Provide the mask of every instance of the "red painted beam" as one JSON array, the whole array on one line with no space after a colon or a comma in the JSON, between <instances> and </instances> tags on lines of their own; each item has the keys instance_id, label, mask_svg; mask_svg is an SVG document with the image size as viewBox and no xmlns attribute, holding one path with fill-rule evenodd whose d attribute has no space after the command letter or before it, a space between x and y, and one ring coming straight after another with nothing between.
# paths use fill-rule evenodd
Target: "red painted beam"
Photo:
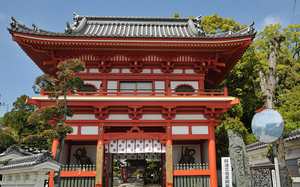
<instances>
[{"instance_id":1,"label":"red painted beam","mask_svg":"<svg viewBox=\"0 0 300 187\"><path fill-rule=\"evenodd\" d=\"M199 170L194 169L190 170L174 170L173 172L173 176L206 176L210 175L210 170Z\"/></svg>"},{"instance_id":2,"label":"red painted beam","mask_svg":"<svg viewBox=\"0 0 300 187\"><path fill-rule=\"evenodd\" d=\"M79 170L81 171L61 171L60 175L62 176L60 177L95 177L96 175L96 171L83 171Z\"/></svg>"}]
</instances>

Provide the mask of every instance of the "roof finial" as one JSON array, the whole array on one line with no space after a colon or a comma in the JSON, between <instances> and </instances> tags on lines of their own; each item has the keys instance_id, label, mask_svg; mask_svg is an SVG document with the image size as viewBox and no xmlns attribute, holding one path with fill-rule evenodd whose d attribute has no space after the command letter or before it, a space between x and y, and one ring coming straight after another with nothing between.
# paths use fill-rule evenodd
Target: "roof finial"
<instances>
[{"instance_id":1,"label":"roof finial","mask_svg":"<svg viewBox=\"0 0 300 187\"><path fill-rule=\"evenodd\" d=\"M17 21L14 17L11 17L11 21L10 26L11 24L11 29L16 30L18 30L19 23Z\"/></svg>"},{"instance_id":2,"label":"roof finial","mask_svg":"<svg viewBox=\"0 0 300 187\"><path fill-rule=\"evenodd\" d=\"M202 16L201 15L196 17L193 19L193 20L195 27L196 28L199 35L205 35L205 31L203 29L201 24L202 20Z\"/></svg>"},{"instance_id":3,"label":"roof finial","mask_svg":"<svg viewBox=\"0 0 300 187\"><path fill-rule=\"evenodd\" d=\"M72 26L75 28L79 25L79 21L80 15L75 12L73 12L73 22L74 22Z\"/></svg>"},{"instance_id":4,"label":"roof finial","mask_svg":"<svg viewBox=\"0 0 300 187\"><path fill-rule=\"evenodd\" d=\"M66 33L71 34L73 30L69 22L66 22L65 34Z\"/></svg>"},{"instance_id":5,"label":"roof finial","mask_svg":"<svg viewBox=\"0 0 300 187\"><path fill-rule=\"evenodd\" d=\"M38 32L41 30L34 24L32 24L33 30L33 31Z\"/></svg>"}]
</instances>

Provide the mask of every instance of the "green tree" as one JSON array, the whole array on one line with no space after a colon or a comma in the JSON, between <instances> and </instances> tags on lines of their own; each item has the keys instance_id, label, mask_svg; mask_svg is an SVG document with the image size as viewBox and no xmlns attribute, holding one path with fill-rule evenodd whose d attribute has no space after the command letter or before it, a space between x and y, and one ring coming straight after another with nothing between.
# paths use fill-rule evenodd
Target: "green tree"
<instances>
[{"instance_id":1,"label":"green tree","mask_svg":"<svg viewBox=\"0 0 300 187\"><path fill-rule=\"evenodd\" d=\"M67 116L71 116L72 115L70 110L68 110L67 103L67 95L69 92L72 93L81 88L84 82L75 74L85 69L84 66L80 60L76 59L69 59L58 64L56 74L54 75L45 74L38 77L35 82L35 87L47 93L49 97L54 99L56 101L53 105L41 108L32 113L32 114L28 119L31 123L36 125L36 126L40 127L41 133L30 137L26 140L29 141L35 140L39 141L43 140L44 144L50 147L52 140L55 138L59 139L60 143L60 147L58 150L56 158L59 158L60 152L62 148L64 143L64 139L67 134L72 132L71 127L67 126L64 122Z\"/></svg>"},{"instance_id":2,"label":"green tree","mask_svg":"<svg viewBox=\"0 0 300 187\"><path fill-rule=\"evenodd\" d=\"M37 128L32 124L27 121L27 118L31 115L35 108L34 106L26 103L28 96L24 95L18 97L16 101L14 102L12 110L4 115L2 121L3 126L6 130L7 136L8 134L13 138L15 142L19 144L23 143L23 139L27 136L31 134L33 134L37 132Z\"/></svg>"},{"instance_id":3,"label":"green tree","mask_svg":"<svg viewBox=\"0 0 300 187\"><path fill-rule=\"evenodd\" d=\"M227 84L229 89L230 95L238 97L244 97L244 99L241 99L241 104L234 107L228 112L224 114L221 120L221 124L217 127L216 131L217 143L217 153L219 157L224 156L228 156L228 143L227 130L231 129L235 132L241 135L246 143L250 143L255 141L254 137L250 135L248 129L245 127L243 118L245 112L252 103L257 101L256 97L255 92L250 92L250 93L254 93L249 101L249 95L248 91L255 87L252 82L254 78L252 74L251 67L253 70L253 65L256 62L250 61L253 63L248 63L250 58L253 56L253 49L244 55L247 56L241 60L237 65L230 76L226 79L222 85ZM235 32L245 27L245 26L229 18L224 18L216 14L208 16L203 16L200 23L204 31L211 34L221 32L231 31ZM247 87L243 86L247 84ZM251 106L254 108L256 106Z\"/></svg>"},{"instance_id":4,"label":"green tree","mask_svg":"<svg viewBox=\"0 0 300 187\"><path fill-rule=\"evenodd\" d=\"M285 93L279 96L279 100L280 106L277 108L278 110L282 115L285 121L285 131L284 136L286 136L291 132L299 128L300 128L300 104L299 100L300 96L300 86L298 85L293 88Z\"/></svg>"},{"instance_id":5,"label":"green tree","mask_svg":"<svg viewBox=\"0 0 300 187\"><path fill-rule=\"evenodd\" d=\"M237 22L230 18L226 18L222 17L217 14L213 14L215 15L203 16L201 20L201 25L203 29L206 33L214 34L214 33L230 31L237 31L246 26Z\"/></svg>"}]
</instances>

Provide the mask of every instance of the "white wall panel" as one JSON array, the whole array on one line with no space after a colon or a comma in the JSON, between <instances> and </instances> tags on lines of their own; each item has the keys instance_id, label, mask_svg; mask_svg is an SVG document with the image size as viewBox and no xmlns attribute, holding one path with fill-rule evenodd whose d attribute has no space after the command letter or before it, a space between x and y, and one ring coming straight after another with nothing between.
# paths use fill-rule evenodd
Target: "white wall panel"
<instances>
[{"instance_id":1,"label":"white wall panel","mask_svg":"<svg viewBox=\"0 0 300 187\"><path fill-rule=\"evenodd\" d=\"M82 126L81 129L81 134L84 135L98 135L98 130L99 132L98 126Z\"/></svg>"},{"instance_id":2,"label":"white wall panel","mask_svg":"<svg viewBox=\"0 0 300 187\"><path fill-rule=\"evenodd\" d=\"M176 74L182 74L183 73L183 69L174 69L173 73Z\"/></svg>"},{"instance_id":3,"label":"white wall panel","mask_svg":"<svg viewBox=\"0 0 300 187\"><path fill-rule=\"evenodd\" d=\"M67 120L97 120L97 119L94 114L74 114L71 116L67 116Z\"/></svg>"},{"instance_id":4,"label":"white wall panel","mask_svg":"<svg viewBox=\"0 0 300 187\"><path fill-rule=\"evenodd\" d=\"M189 127L187 126L172 126L172 134L175 135L185 135L189 134Z\"/></svg>"},{"instance_id":5,"label":"white wall panel","mask_svg":"<svg viewBox=\"0 0 300 187\"><path fill-rule=\"evenodd\" d=\"M192 134L206 134L207 136L208 132L208 126L192 126L192 130L191 128Z\"/></svg>"},{"instance_id":6,"label":"white wall panel","mask_svg":"<svg viewBox=\"0 0 300 187\"><path fill-rule=\"evenodd\" d=\"M163 118L161 114L143 114L141 119L144 120L163 120Z\"/></svg>"},{"instance_id":7,"label":"white wall panel","mask_svg":"<svg viewBox=\"0 0 300 187\"><path fill-rule=\"evenodd\" d=\"M111 114L109 115L107 120L130 120L129 115L127 114Z\"/></svg>"},{"instance_id":8,"label":"white wall panel","mask_svg":"<svg viewBox=\"0 0 300 187\"><path fill-rule=\"evenodd\" d=\"M156 81L154 82L155 86L155 89L162 90L166 89L165 88L165 81Z\"/></svg>"},{"instance_id":9,"label":"white wall panel","mask_svg":"<svg viewBox=\"0 0 300 187\"><path fill-rule=\"evenodd\" d=\"M72 130L73 130L71 134L72 135L77 135L78 133L78 126L71 126Z\"/></svg>"},{"instance_id":10,"label":"white wall panel","mask_svg":"<svg viewBox=\"0 0 300 187\"><path fill-rule=\"evenodd\" d=\"M97 68L90 68L89 71L91 73L99 73L99 69Z\"/></svg>"},{"instance_id":11,"label":"white wall panel","mask_svg":"<svg viewBox=\"0 0 300 187\"><path fill-rule=\"evenodd\" d=\"M206 119L204 115L202 114L176 114L175 116L175 120L204 120Z\"/></svg>"},{"instance_id":12,"label":"white wall panel","mask_svg":"<svg viewBox=\"0 0 300 187\"><path fill-rule=\"evenodd\" d=\"M107 88L111 90L112 89L113 90L117 90L118 83L116 82L118 81L107 81Z\"/></svg>"},{"instance_id":13,"label":"white wall panel","mask_svg":"<svg viewBox=\"0 0 300 187\"><path fill-rule=\"evenodd\" d=\"M192 86L194 89L198 89L198 81L171 81L171 89L175 89L177 86L185 84L188 85Z\"/></svg>"},{"instance_id":14,"label":"white wall panel","mask_svg":"<svg viewBox=\"0 0 300 187\"><path fill-rule=\"evenodd\" d=\"M89 84L95 86L98 90L100 88L101 82L102 81L96 80L84 80L84 84Z\"/></svg>"}]
</instances>

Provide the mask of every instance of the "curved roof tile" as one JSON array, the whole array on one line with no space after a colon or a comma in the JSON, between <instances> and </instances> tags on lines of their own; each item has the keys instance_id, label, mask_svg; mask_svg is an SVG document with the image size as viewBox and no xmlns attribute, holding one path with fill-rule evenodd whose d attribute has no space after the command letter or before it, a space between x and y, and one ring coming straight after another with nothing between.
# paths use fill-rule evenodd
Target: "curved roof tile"
<instances>
[{"instance_id":1,"label":"curved roof tile","mask_svg":"<svg viewBox=\"0 0 300 187\"><path fill-rule=\"evenodd\" d=\"M53 32L42 30L36 27L30 28L18 22L13 18L12 19L11 27L9 30L17 32L29 33L42 35L69 36L78 36L101 37L124 37L147 38L213 38L236 37L248 35L254 35L255 31L253 27L253 24L237 32L232 32L232 31L214 34L208 34L203 32L199 23L199 19L179 18L168 18L134 17L101 17L81 16L75 15L73 24L67 24L66 32L63 33Z\"/></svg>"}]
</instances>

